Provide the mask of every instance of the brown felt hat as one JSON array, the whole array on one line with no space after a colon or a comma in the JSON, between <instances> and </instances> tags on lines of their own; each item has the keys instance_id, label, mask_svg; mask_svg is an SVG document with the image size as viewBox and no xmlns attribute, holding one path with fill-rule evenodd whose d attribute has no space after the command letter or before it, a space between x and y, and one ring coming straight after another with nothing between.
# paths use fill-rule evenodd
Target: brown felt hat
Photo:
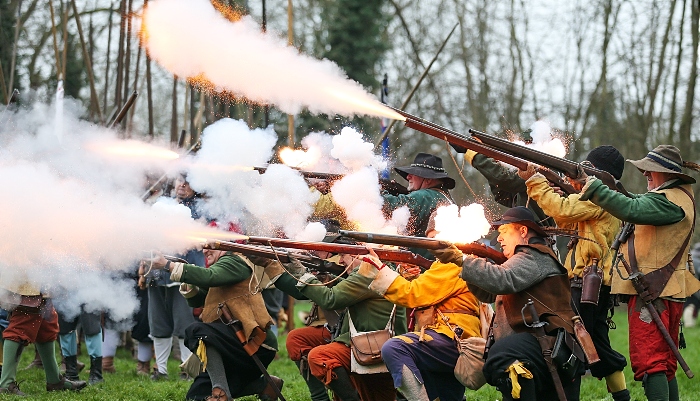
<instances>
[{"instance_id":1,"label":"brown felt hat","mask_svg":"<svg viewBox=\"0 0 700 401\"><path fill-rule=\"evenodd\" d=\"M683 162L680 151L677 147L670 145L660 145L648 152L645 157L639 160L626 160L642 171L659 172L672 174L686 183L692 184L697 180L682 172Z\"/></svg>"}]
</instances>

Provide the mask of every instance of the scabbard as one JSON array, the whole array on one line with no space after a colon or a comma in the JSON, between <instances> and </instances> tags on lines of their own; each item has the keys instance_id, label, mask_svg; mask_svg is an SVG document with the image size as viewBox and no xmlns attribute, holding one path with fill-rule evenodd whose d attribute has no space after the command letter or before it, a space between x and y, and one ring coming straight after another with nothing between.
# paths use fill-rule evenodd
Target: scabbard
<instances>
[{"instance_id":1,"label":"scabbard","mask_svg":"<svg viewBox=\"0 0 700 401\"><path fill-rule=\"evenodd\" d=\"M653 299L648 294L648 290L645 284L644 275L635 267L631 266L621 254L619 258L627 272L635 290L639 294L639 298L645 303L645 306L650 313L652 319L661 333L664 339L688 378L693 378L694 374L691 370L689 366L680 353L676 344L671 337L669 332L662 322L657 310L653 303Z\"/></svg>"},{"instance_id":2,"label":"scabbard","mask_svg":"<svg viewBox=\"0 0 700 401\"><path fill-rule=\"evenodd\" d=\"M541 349L543 357L547 365L550 374L554 383L557 394L560 401L568 401L557 369L552 359L552 344L550 338L546 334L543 324L539 321L539 317L532 300L528 300L528 304L523 309L527 308L532 318L532 322L531 327L534 328L536 337Z\"/></svg>"},{"instance_id":3,"label":"scabbard","mask_svg":"<svg viewBox=\"0 0 700 401\"><path fill-rule=\"evenodd\" d=\"M280 390L273 381L267 369L256 354L257 351L265 338L265 334L258 326L254 329L251 341L246 340L242 324L239 320L235 320L226 304L220 303L218 307L220 311L220 320L226 325L232 328L236 336L240 341L242 343L243 347L261 371L266 380L276 393L280 400L286 401ZM256 340L261 337L256 331L256 329L262 333L262 340Z\"/></svg>"}]
</instances>

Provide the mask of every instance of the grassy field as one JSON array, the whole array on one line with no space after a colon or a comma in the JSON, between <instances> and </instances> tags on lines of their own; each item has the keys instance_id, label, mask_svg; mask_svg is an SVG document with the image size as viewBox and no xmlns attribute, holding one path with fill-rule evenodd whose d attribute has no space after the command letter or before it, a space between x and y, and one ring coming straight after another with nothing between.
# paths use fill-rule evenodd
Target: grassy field
<instances>
[{"instance_id":1,"label":"grassy field","mask_svg":"<svg viewBox=\"0 0 700 401\"><path fill-rule=\"evenodd\" d=\"M177 380L178 363L172 359L169 364L170 380L157 382L136 375L135 370L136 363L127 351L120 349L115 362L117 373L105 375L105 383L94 386L90 386L79 393L46 393L43 370L21 370L33 357L33 347L29 347L22 356L18 378L22 390L36 400L134 400L182 400L191 382ZM289 401L309 400L308 391L295 366L288 358L284 347L285 337L281 336L280 341L281 348L278 359L270 365L270 373L283 378L285 382L283 393ZM692 369L700 374L700 326L684 330L686 341L689 347L681 351ZM616 312L615 320L618 328L610 333L614 347L627 356L628 350L626 311L621 309ZM581 388L581 400L612 400L605 390L605 383L590 377L585 377ZM700 399L700 378L689 380L680 369L677 376L680 389L681 399L689 401ZM467 391L467 400L484 401L501 400L500 394L488 385L476 392ZM631 371L628 366L625 372L633 400L645 400L641 383L633 381ZM89 359L84 352L79 359L89 365ZM82 379L87 380L87 369L80 374ZM0 396L0 400L14 399L14 396ZM253 401L257 397L247 397L240 400ZM306 304L300 303L299 307L304 308Z\"/></svg>"}]
</instances>

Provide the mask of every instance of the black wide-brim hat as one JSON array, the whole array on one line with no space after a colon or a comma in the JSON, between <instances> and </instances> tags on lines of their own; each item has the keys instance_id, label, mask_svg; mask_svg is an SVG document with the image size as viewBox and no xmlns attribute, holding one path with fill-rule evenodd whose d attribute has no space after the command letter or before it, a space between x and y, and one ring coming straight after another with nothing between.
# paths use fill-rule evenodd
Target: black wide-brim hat
<instances>
[{"instance_id":1,"label":"black wide-brim hat","mask_svg":"<svg viewBox=\"0 0 700 401\"><path fill-rule=\"evenodd\" d=\"M455 186L455 180L449 177L444 168L440 157L425 153L418 153L415 158L413 163L409 166L401 167L395 167L394 170L402 177L406 179L409 174L428 179L437 179L442 180L446 189L453 189Z\"/></svg>"},{"instance_id":2,"label":"black wide-brim hat","mask_svg":"<svg viewBox=\"0 0 700 401\"><path fill-rule=\"evenodd\" d=\"M514 207L506 211L500 219L491 223L492 229L498 229L500 226L513 223L517 223L526 226L534 231L541 236L546 237L548 235L538 221L534 213L529 209L522 206Z\"/></svg>"}]
</instances>

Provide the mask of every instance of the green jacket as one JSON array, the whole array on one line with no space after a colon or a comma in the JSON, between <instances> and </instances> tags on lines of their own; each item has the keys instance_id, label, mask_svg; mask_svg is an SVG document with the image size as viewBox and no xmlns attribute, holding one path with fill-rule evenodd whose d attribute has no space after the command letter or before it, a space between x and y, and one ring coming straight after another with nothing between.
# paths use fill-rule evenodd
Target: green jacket
<instances>
[{"instance_id":1,"label":"green jacket","mask_svg":"<svg viewBox=\"0 0 700 401\"><path fill-rule=\"evenodd\" d=\"M302 282L298 282L286 272L275 281L275 287L296 298L300 295L313 301L320 307L324 309L335 310L347 308L357 331L361 332L385 329L394 305L367 287L374 281L355 272L331 288L324 286L311 274L306 274L299 279ZM397 306L394 329L395 335L404 334L407 330L405 314L405 309ZM349 345L350 341L349 325L347 315L343 320L339 336L333 340Z\"/></svg>"},{"instance_id":2,"label":"green jacket","mask_svg":"<svg viewBox=\"0 0 700 401\"><path fill-rule=\"evenodd\" d=\"M510 208L518 206L528 207L537 217L540 222L546 226L555 226L555 222L550 217L546 215L535 201L530 201L527 192L527 187L524 180L517 174L517 170L511 169L489 157L480 154L476 154L471 161L472 166L486 178L495 200L500 204Z\"/></svg>"},{"instance_id":3,"label":"green jacket","mask_svg":"<svg viewBox=\"0 0 700 401\"><path fill-rule=\"evenodd\" d=\"M598 179L590 178L582 190L580 200L588 200L601 207L614 216L623 221L635 224L659 226L676 223L682 220L685 215L682 208L668 200L663 194L651 192L639 195L635 195L631 198L609 188ZM658 189L665 189L677 187L683 183L676 180L664 184Z\"/></svg>"},{"instance_id":4,"label":"green jacket","mask_svg":"<svg viewBox=\"0 0 700 401\"><path fill-rule=\"evenodd\" d=\"M197 286L198 290L196 294L187 298L188 305L192 307L203 307L209 288L231 285L251 278L252 271L249 265L242 260L238 255L232 254L226 254L208 268L188 264L184 264L182 273L179 281L189 284ZM278 349L278 344L277 339L271 329L268 329L264 343L274 349Z\"/></svg>"},{"instance_id":5,"label":"green jacket","mask_svg":"<svg viewBox=\"0 0 700 401\"><path fill-rule=\"evenodd\" d=\"M393 211L403 206L407 206L410 211L411 217L408 224L407 230L410 236L425 237L426 232L431 214L440 206L454 203L446 190L434 188L413 191L405 195L396 195L384 194L383 212L386 218L390 218Z\"/></svg>"}]
</instances>

